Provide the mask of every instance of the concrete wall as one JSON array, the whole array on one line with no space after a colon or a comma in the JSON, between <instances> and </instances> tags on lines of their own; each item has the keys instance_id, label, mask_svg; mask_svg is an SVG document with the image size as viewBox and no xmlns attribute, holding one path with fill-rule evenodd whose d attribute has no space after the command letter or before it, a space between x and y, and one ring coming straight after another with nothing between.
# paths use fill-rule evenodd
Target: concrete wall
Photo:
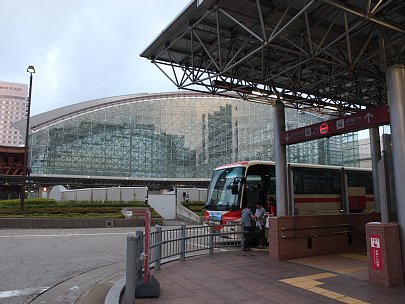
<instances>
[{"instance_id":1,"label":"concrete wall","mask_svg":"<svg viewBox=\"0 0 405 304\"><path fill-rule=\"evenodd\" d=\"M366 223L371 222L380 221L380 213L370 213L368 214L330 215L270 217L269 242L269 253L271 257L279 260L283 260L313 256L343 252L351 251L360 252L366 252L366 240L365 227Z\"/></svg>"},{"instance_id":2,"label":"concrete wall","mask_svg":"<svg viewBox=\"0 0 405 304\"><path fill-rule=\"evenodd\" d=\"M175 188L176 195L176 199L177 203L182 203L186 201L204 201L204 203L207 199L207 189L203 188Z\"/></svg>"},{"instance_id":3,"label":"concrete wall","mask_svg":"<svg viewBox=\"0 0 405 304\"><path fill-rule=\"evenodd\" d=\"M153 208L165 219L176 219L176 196L173 194L164 194L162 195L149 195L148 198L148 204Z\"/></svg>"},{"instance_id":4,"label":"concrete wall","mask_svg":"<svg viewBox=\"0 0 405 304\"><path fill-rule=\"evenodd\" d=\"M113 187L107 189L107 196L106 200L109 201L121 201L121 188Z\"/></svg>"},{"instance_id":5,"label":"concrete wall","mask_svg":"<svg viewBox=\"0 0 405 304\"><path fill-rule=\"evenodd\" d=\"M148 187L120 187L98 188L91 188L81 189L67 190L64 186L59 185L52 188L50 192L49 197L59 202L72 201L117 201L121 202L130 201L144 201L148 193Z\"/></svg>"},{"instance_id":6,"label":"concrete wall","mask_svg":"<svg viewBox=\"0 0 405 304\"><path fill-rule=\"evenodd\" d=\"M22 218L4 218L0 220L0 229L29 229L62 228L66 229L79 228L95 228L118 227L140 227L144 226L144 219L66 219ZM163 219L161 218L151 219L151 225L157 225L155 224L163 225Z\"/></svg>"},{"instance_id":7,"label":"concrete wall","mask_svg":"<svg viewBox=\"0 0 405 304\"><path fill-rule=\"evenodd\" d=\"M93 189L93 201L98 201L102 202L106 201L107 195L107 189L105 188L101 188L99 189Z\"/></svg>"},{"instance_id":8,"label":"concrete wall","mask_svg":"<svg viewBox=\"0 0 405 304\"><path fill-rule=\"evenodd\" d=\"M92 201L92 189L79 189L74 191L76 191L76 200L79 201Z\"/></svg>"},{"instance_id":9,"label":"concrete wall","mask_svg":"<svg viewBox=\"0 0 405 304\"><path fill-rule=\"evenodd\" d=\"M202 224L202 217L199 216L187 208L180 204L177 204L177 208L176 206L177 212L177 219L184 221L190 221L194 222L198 224Z\"/></svg>"}]
</instances>

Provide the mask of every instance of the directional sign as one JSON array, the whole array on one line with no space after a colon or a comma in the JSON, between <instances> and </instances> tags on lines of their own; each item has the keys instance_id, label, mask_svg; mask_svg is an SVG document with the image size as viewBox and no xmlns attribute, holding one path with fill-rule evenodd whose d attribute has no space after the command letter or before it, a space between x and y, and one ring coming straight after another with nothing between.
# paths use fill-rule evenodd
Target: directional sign
<instances>
[{"instance_id":1,"label":"directional sign","mask_svg":"<svg viewBox=\"0 0 405 304\"><path fill-rule=\"evenodd\" d=\"M307 126L300 128L282 132L281 137L281 144L287 145L338 135L346 133L353 132L390 123L389 112L388 106L380 106L380 107L364 110L354 114Z\"/></svg>"},{"instance_id":2,"label":"directional sign","mask_svg":"<svg viewBox=\"0 0 405 304\"><path fill-rule=\"evenodd\" d=\"M320 134L322 134L323 135L328 133L329 127L327 122L325 122L321 124L319 128Z\"/></svg>"}]
</instances>

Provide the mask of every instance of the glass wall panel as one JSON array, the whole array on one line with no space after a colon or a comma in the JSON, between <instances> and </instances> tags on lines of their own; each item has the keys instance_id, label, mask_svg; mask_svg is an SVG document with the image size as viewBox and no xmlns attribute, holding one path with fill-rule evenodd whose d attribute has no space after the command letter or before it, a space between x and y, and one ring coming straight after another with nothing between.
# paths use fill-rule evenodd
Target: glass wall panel
<instances>
[{"instance_id":1,"label":"glass wall panel","mask_svg":"<svg viewBox=\"0 0 405 304\"><path fill-rule=\"evenodd\" d=\"M242 100L201 94L174 93L142 95L126 101L117 99L102 106L84 108L61 119L48 123L46 127L39 128L30 136L30 166L33 174L51 174L159 178L210 178L213 168L223 164L246 160L274 160L273 106L248 102ZM343 165L359 166L357 134L341 136L288 146L288 161L296 163ZM304 114L292 109L286 109L286 125L288 130L323 121L322 117L311 114Z\"/></svg>"}]
</instances>

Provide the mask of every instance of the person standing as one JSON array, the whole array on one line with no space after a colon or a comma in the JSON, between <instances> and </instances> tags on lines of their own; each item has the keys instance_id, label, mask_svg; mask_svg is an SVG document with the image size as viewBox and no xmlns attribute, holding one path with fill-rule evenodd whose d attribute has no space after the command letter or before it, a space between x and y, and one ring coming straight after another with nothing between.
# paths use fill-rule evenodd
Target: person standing
<instances>
[{"instance_id":1,"label":"person standing","mask_svg":"<svg viewBox=\"0 0 405 304\"><path fill-rule=\"evenodd\" d=\"M265 221L266 211L263 207L263 203L261 202L257 202L256 205L256 209L254 219L255 217L256 223L256 230L258 233L258 239L259 243L258 248L262 249L265 248Z\"/></svg>"},{"instance_id":2,"label":"person standing","mask_svg":"<svg viewBox=\"0 0 405 304\"><path fill-rule=\"evenodd\" d=\"M276 203L274 197L270 197L268 200L268 208L269 216L276 216Z\"/></svg>"},{"instance_id":3,"label":"person standing","mask_svg":"<svg viewBox=\"0 0 405 304\"><path fill-rule=\"evenodd\" d=\"M252 213L252 209L249 205L248 207L243 208L241 216L244 229L244 249L245 251L249 251L251 250L250 245L251 247L251 237L253 226L254 217Z\"/></svg>"}]
</instances>

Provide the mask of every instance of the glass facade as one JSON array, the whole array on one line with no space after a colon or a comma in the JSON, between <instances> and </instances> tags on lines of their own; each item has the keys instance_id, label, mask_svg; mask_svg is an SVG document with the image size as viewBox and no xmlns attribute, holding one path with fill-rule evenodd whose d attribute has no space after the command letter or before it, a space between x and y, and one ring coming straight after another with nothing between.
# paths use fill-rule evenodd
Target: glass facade
<instances>
[{"instance_id":1,"label":"glass facade","mask_svg":"<svg viewBox=\"0 0 405 304\"><path fill-rule=\"evenodd\" d=\"M72 112L56 118L48 117L46 122L34 127L34 132L30 136L30 166L33 174L79 175L157 178L205 178L210 177L214 168L223 164L246 160L274 160L273 106L248 102L241 100L196 93L139 94L132 98L124 97L113 102L99 102L97 106L82 107L78 112L72 105ZM356 135L342 136L294 145L288 148L288 160L292 162L356 166L358 159L358 147ZM295 110L286 109L286 127L290 129L319 122L323 118L310 114L302 114Z\"/></svg>"}]
</instances>

